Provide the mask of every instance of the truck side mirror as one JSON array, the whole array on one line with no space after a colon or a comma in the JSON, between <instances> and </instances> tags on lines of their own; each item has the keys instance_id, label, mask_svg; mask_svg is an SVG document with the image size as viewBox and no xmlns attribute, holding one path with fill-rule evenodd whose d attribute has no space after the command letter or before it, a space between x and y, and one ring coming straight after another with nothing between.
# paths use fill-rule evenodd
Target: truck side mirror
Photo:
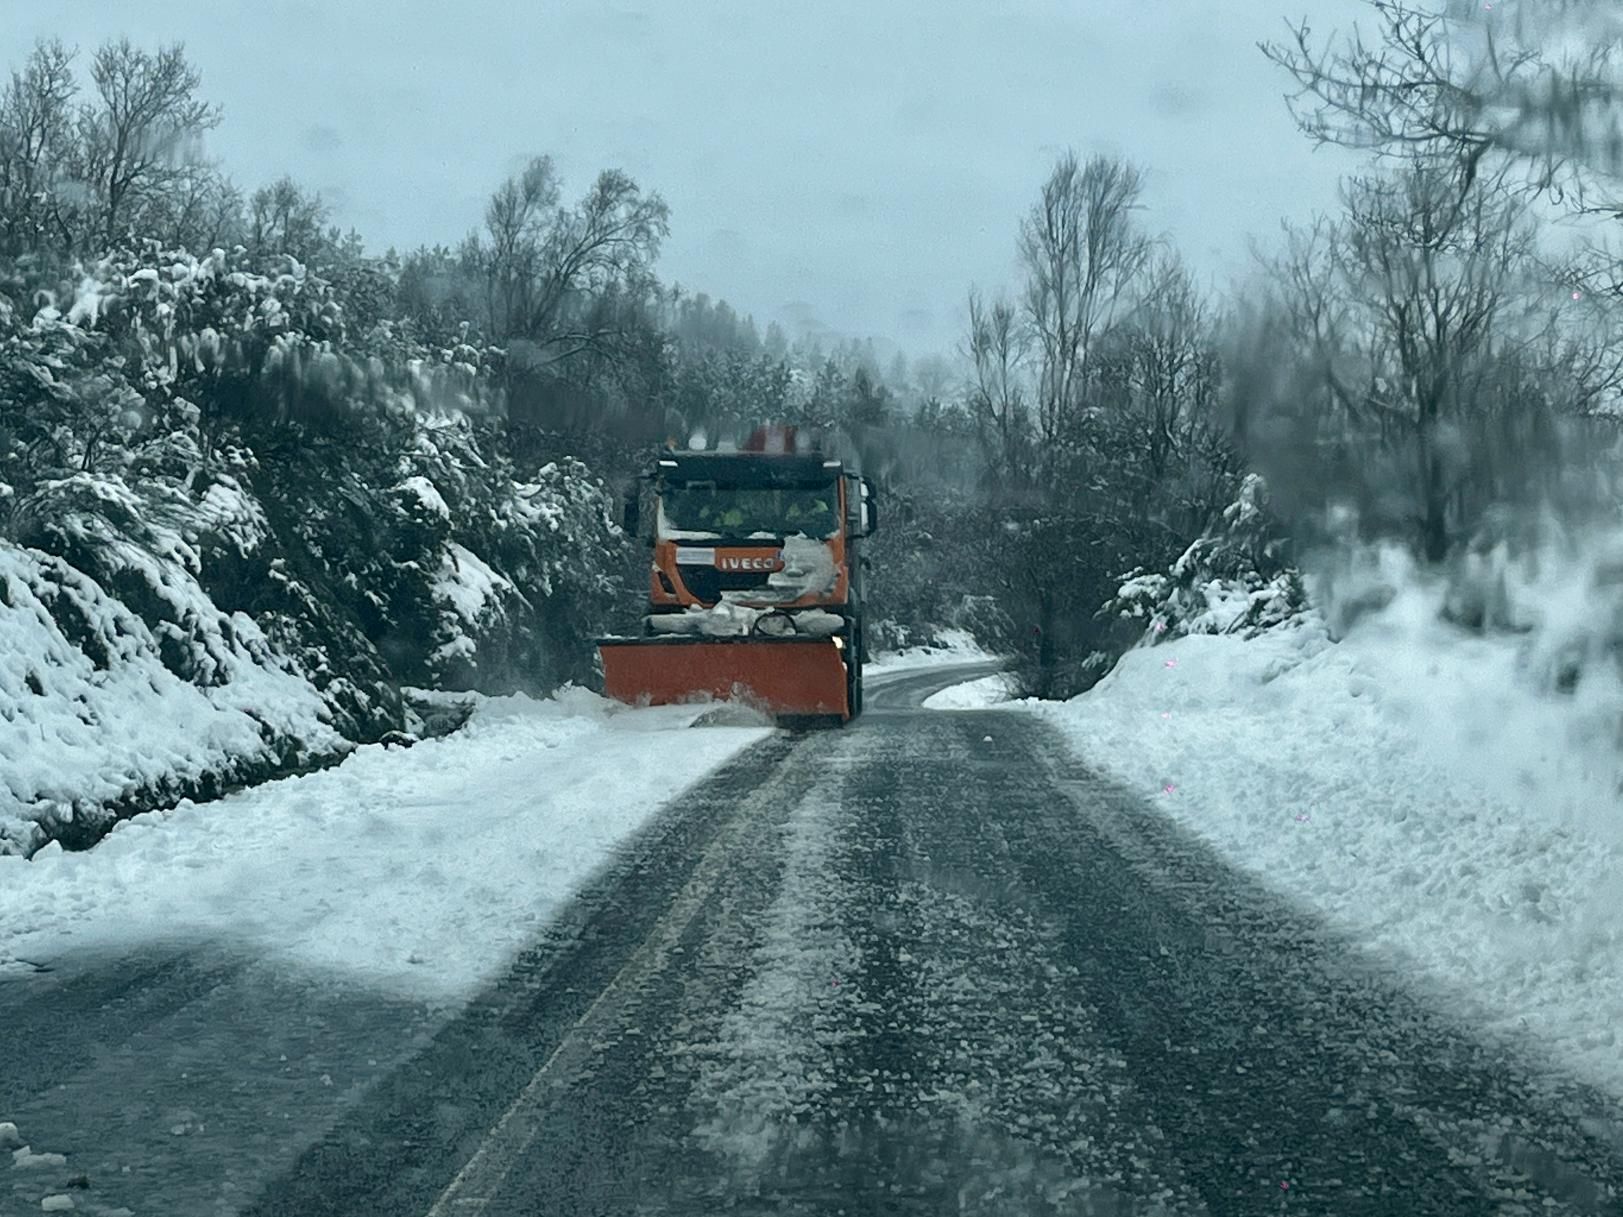
<instances>
[{"instance_id":1,"label":"truck side mirror","mask_svg":"<svg viewBox=\"0 0 1623 1217\"><path fill-rule=\"evenodd\" d=\"M640 532L640 496L637 489L633 489L627 496L623 505L622 525L625 532L630 535L635 536Z\"/></svg>"},{"instance_id":2,"label":"truck side mirror","mask_svg":"<svg viewBox=\"0 0 1623 1217\"><path fill-rule=\"evenodd\" d=\"M861 536L869 536L877 530L878 521L877 500L872 482L865 478L860 482Z\"/></svg>"}]
</instances>

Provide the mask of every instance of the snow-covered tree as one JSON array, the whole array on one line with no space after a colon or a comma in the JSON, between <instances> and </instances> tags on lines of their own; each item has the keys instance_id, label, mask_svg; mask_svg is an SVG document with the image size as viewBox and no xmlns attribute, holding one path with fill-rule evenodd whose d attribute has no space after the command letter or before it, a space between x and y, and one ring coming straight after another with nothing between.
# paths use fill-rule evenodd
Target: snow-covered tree
<instances>
[{"instance_id":1,"label":"snow-covered tree","mask_svg":"<svg viewBox=\"0 0 1623 1217\"><path fill-rule=\"evenodd\" d=\"M1221 520L1190 544L1165 573L1135 568L1100 612L1101 618L1130 621L1147 642L1162 641L1184 634L1237 633L1250 637L1304 615L1309 602L1301 576L1288 562L1288 549L1277 521L1269 514L1266 485L1261 477L1251 473L1242 480L1235 500L1224 509Z\"/></svg>"}]
</instances>

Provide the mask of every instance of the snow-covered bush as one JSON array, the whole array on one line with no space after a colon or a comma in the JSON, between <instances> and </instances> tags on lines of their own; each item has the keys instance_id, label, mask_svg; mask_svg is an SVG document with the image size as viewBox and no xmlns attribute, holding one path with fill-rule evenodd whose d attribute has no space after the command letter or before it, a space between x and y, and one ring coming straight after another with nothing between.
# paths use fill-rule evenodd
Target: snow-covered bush
<instances>
[{"instance_id":1,"label":"snow-covered bush","mask_svg":"<svg viewBox=\"0 0 1623 1217\"><path fill-rule=\"evenodd\" d=\"M497 690L544 688L590 673L588 638L606 622L624 540L611 520L609 492L577 461L516 470L500 431L499 350L460 342L431 348L385 320L352 334L338 290L288 258L253 264L241 250L199 257L149 246L119 251L63 277L45 268L0 267L0 544L26 594L0 638L0 659L14 659L0 685L4 756L53 757L52 746L26 744L40 730L71 752L47 782L30 766L0 789L0 848L32 849L46 836L88 843L112 816L329 757L402 726L401 684ZM163 729L187 734L194 704L214 706L213 725L185 746L161 744ZM76 684L14 657L18 649L75 676ZM125 741L147 739L150 755L133 760ZM68 733L43 724L82 722Z\"/></svg>"},{"instance_id":2,"label":"snow-covered bush","mask_svg":"<svg viewBox=\"0 0 1623 1217\"><path fill-rule=\"evenodd\" d=\"M1285 565L1284 546L1268 517L1266 487L1261 477L1252 473L1243 479L1236 499L1224 511L1221 523L1193 542L1165 574L1133 570L1100 615L1145 623L1153 639L1189 634L1237 633L1250 638L1302 615L1309 601L1300 573Z\"/></svg>"},{"instance_id":3,"label":"snow-covered bush","mask_svg":"<svg viewBox=\"0 0 1623 1217\"><path fill-rule=\"evenodd\" d=\"M181 561L164 568L155 587L142 585L156 621L149 621L64 559L0 540L0 853L29 852L49 839L89 845L121 814L213 792L318 760L344 748L318 692L279 655L247 614L219 612Z\"/></svg>"},{"instance_id":4,"label":"snow-covered bush","mask_svg":"<svg viewBox=\"0 0 1623 1217\"><path fill-rule=\"evenodd\" d=\"M966 594L948 615L947 625L953 629L966 633L982 647L998 647L1007 645L1014 632L1014 626L1007 612L994 596Z\"/></svg>"},{"instance_id":5,"label":"snow-covered bush","mask_svg":"<svg viewBox=\"0 0 1623 1217\"><path fill-rule=\"evenodd\" d=\"M624 590L615 575L626 540L612 520L613 498L606 486L578 460L552 461L520 481L503 455L480 447L480 436L466 417L442 417L424 421L412 451L401 460L399 489L426 549L412 560L430 576L426 597L413 587L405 603L423 605L433 616L421 638L430 644L422 658L420 681L447 688L476 688L486 692L549 688L590 675L591 654L581 641L601 632Z\"/></svg>"}]
</instances>

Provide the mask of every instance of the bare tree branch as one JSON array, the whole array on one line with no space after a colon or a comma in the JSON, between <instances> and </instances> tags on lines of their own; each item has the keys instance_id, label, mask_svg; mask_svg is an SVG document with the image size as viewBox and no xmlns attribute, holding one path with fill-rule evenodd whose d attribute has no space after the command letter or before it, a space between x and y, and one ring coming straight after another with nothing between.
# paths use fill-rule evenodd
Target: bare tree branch
<instances>
[{"instance_id":1,"label":"bare tree branch","mask_svg":"<svg viewBox=\"0 0 1623 1217\"><path fill-rule=\"evenodd\" d=\"M484 284L486 317L495 334L527 352L525 364L535 370L553 367L587 354L613 358L624 327L613 317L589 317L597 303L615 294L650 295L655 287L651 267L663 237L668 234L668 207L658 195L645 195L633 180L616 170L602 173L581 203L570 209L560 204L561 189L550 157L534 158L520 174L502 183L486 207L487 244L472 236L463 246L462 258Z\"/></svg>"},{"instance_id":2,"label":"bare tree branch","mask_svg":"<svg viewBox=\"0 0 1623 1217\"><path fill-rule=\"evenodd\" d=\"M1148 264L1152 244L1134 227L1132 213L1141 208L1142 172L1123 161L1095 155L1084 165L1070 152L1055 167L1021 229L1019 251L1027 276L1022 302L1025 322L1032 332L1040 360L1036 398L1038 425L1048 453L1080 412L1094 348L1101 333L1116 321L1128 294Z\"/></svg>"},{"instance_id":3,"label":"bare tree branch","mask_svg":"<svg viewBox=\"0 0 1623 1217\"><path fill-rule=\"evenodd\" d=\"M1551 49L1564 27L1562 21L1587 5L1528 4L1507 0L1490 7L1455 2L1445 13L1421 9L1405 0L1371 0L1381 24L1378 42L1368 42L1357 28L1338 48L1316 49L1306 21L1291 27L1289 43L1260 42L1263 55L1290 74L1298 88L1286 101L1301 130L1320 144L1331 143L1393 157L1442 159L1456 166L1461 196L1467 192L1490 153L1529 171L1528 186L1558 199L1583 188L1579 165L1615 176L1623 172L1623 88L1615 69L1618 30L1595 31L1584 52L1553 63Z\"/></svg>"},{"instance_id":4,"label":"bare tree branch","mask_svg":"<svg viewBox=\"0 0 1623 1217\"><path fill-rule=\"evenodd\" d=\"M17 254L33 248L45 241L55 226L56 194L72 154L73 133L70 106L77 91L72 72L73 53L57 41L39 42L21 71L15 71L0 99L0 253Z\"/></svg>"},{"instance_id":5,"label":"bare tree branch","mask_svg":"<svg viewBox=\"0 0 1623 1217\"><path fill-rule=\"evenodd\" d=\"M93 188L100 211L97 236L106 244L119 239L139 209L156 201L181 175L186 164L200 157L199 139L221 121L219 109L195 98L201 78L185 57L183 45L177 44L149 53L122 39L99 48L90 70L101 105L81 109L79 120L83 180Z\"/></svg>"}]
</instances>

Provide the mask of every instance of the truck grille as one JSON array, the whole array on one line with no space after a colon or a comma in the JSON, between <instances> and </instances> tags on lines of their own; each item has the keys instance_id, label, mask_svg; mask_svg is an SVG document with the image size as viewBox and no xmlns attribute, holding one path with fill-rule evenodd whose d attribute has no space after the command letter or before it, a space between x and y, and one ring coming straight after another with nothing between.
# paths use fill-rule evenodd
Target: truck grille
<instances>
[{"instance_id":1,"label":"truck grille","mask_svg":"<svg viewBox=\"0 0 1623 1217\"><path fill-rule=\"evenodd\" d=\"M708 566L684 565L677 568L680 578L691 594L707 605L719 602L722 591L744 591L765 588L772 572L764 571L722 571Z\"/></svg>"}]
</instances>

